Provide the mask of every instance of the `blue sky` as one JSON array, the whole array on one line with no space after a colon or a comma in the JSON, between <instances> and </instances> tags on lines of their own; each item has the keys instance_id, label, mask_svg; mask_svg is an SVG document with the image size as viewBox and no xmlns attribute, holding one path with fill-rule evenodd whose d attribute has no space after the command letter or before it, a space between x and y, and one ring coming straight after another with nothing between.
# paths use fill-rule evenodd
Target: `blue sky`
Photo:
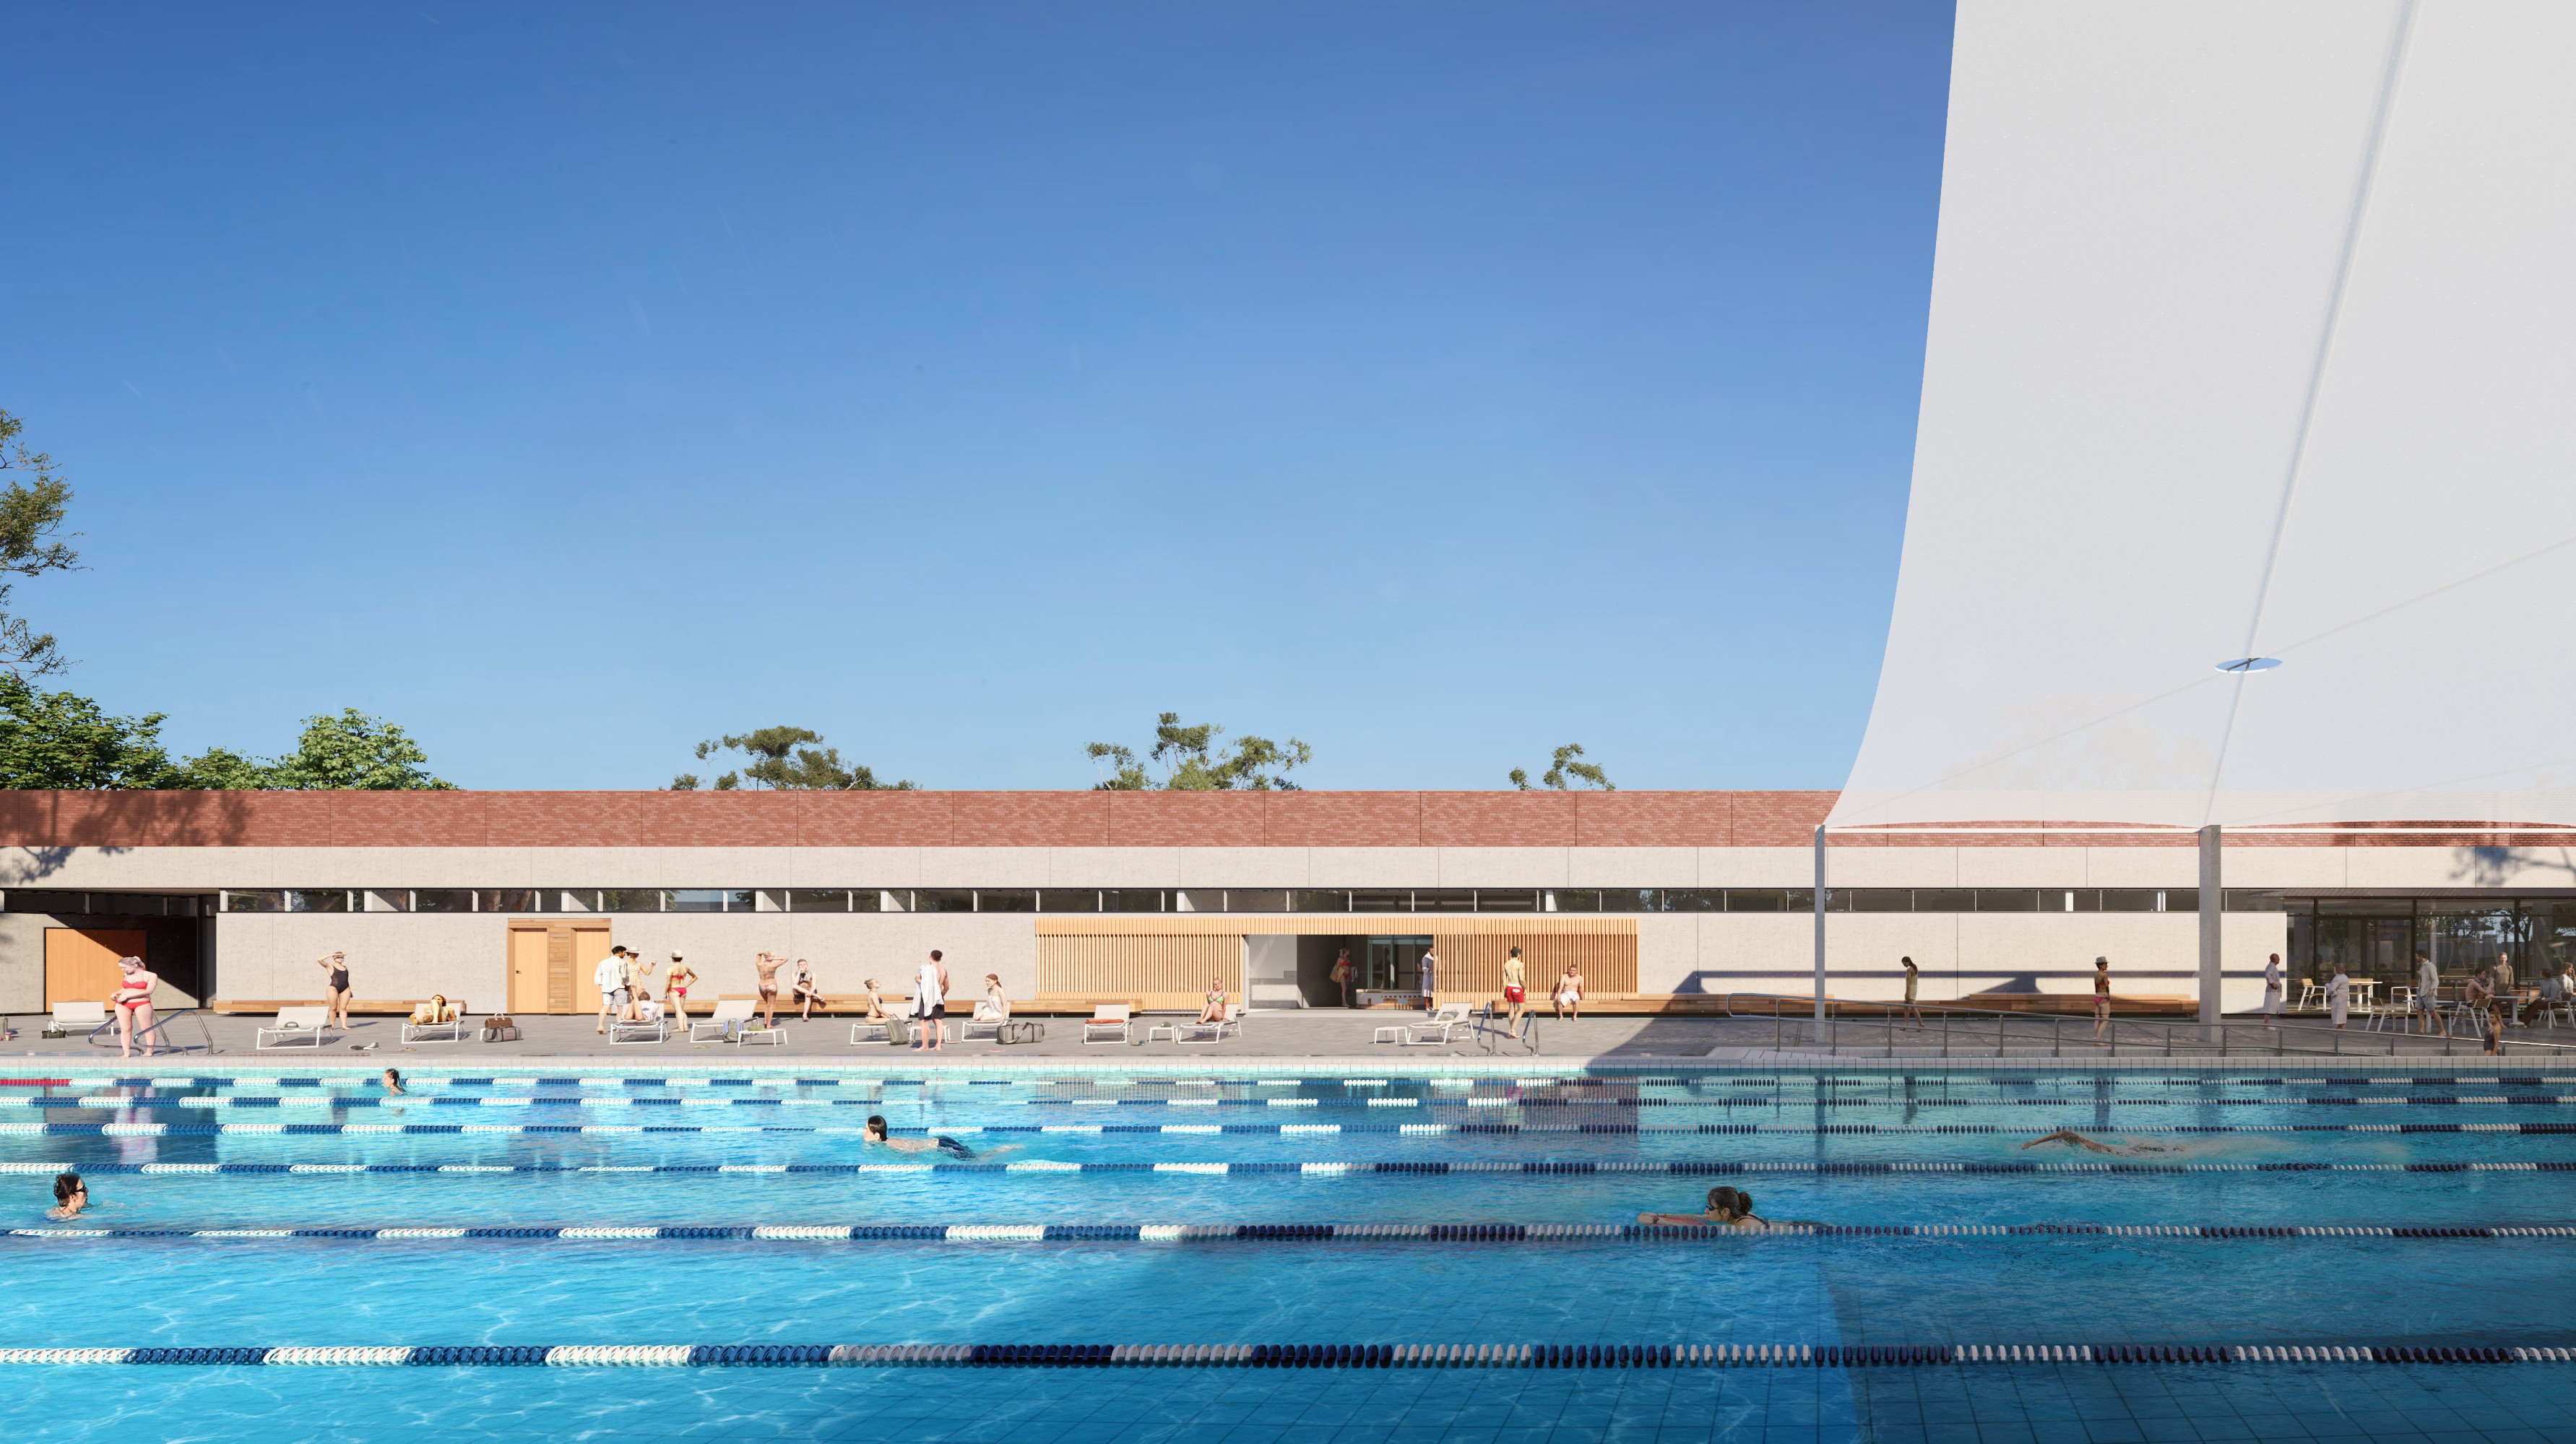
<instances>
[{"instance_id":1,"label":"blue sky","mask_svg":"<svg viewBox=\"0 0 2576 1444\"><path fill-rule=\"evenodd\" d=\"M948 789L1088 786L1084 742L1146 737L1159 709L1315 746L1311 786L1483 788L1577 740L1625 787L1835 787L1867 721L1902 532L1937 206L1950 18L1945 5L1370 4L468 7L405 5L35 7L12 23L0 401L68 471L89 571L20 585L16 602L81 662L63 683L123 712L166 711L174 744L280 751L304 715L354 704L408 725L446 777L478 789L661 786L700 737L780 722L806 724L881 772Z\"/></svg>"}]
</instances>

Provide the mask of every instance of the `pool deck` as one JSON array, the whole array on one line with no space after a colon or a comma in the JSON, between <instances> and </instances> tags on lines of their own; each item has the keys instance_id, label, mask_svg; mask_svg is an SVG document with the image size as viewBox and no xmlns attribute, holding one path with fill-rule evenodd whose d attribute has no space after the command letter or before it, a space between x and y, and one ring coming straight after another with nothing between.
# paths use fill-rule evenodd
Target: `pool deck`
<instances>
[{"instance_id":1,"label":"pool deck","mask_svg":"<svg viewBox=\"0 0 2576 1444\"><path fill-rule=\"evenodd\" d=\"M2082 1019L2052 1037L2043 1019L2004 1056L1962 1045L1944 1059L1936 1045L1898 1042L1896 1056L1862 1052L1850 1036L1841 1054L1774 1048L1771 1019L1609 1017L1539 1024L1536 1051L1491 1051L1472 1038L1444 1047L1372 1041L1378 1029L1419 1015L1322 1011L1255 1014L1243 1036L1215 1044L1082 1044L1078 1018L1046 1018L1048 1037L1034 1044L951 1043L936 1053L850 1042L849 1020L781 1021L782 1041L771 1046L685 1040L612 1046L588 1017L522 1017L518 1042L400 1042L400 1020L365 1016L322 1048L253 1048L257 1017L206 1017L215 1049L128 1060L75 1034L58 1040L40 1037L41 1017L10 1018L14 1036L0 1042L0 1073L17 1057L88 1070L169 1071L474 1067L519 1070L579 1059L640 1074L790 1066L910 1074L932 1067L990 1073L1025 1068L1171 1071L1204 1068L1212 1057L1266 1071L1428 1069L1444 1072L1669 1071L1678 1066L1866 1070L1983 1069L2306 1071L2411 1070L2476 1075L2576 1068L2576 1048L2485 1057L2473 1040L2455 1039L2445 1057L2442 1039L2347 1031L2342 1056L2241 1051L2251 1029L2239 1023L2231 1055L2165 1056L2159 1048L2124 1043L2117 1056L2090 1042ZM1153 1015L1140 1021L1135 1033L1179 1019ZM2310 1047L2324 1034L2299 1034Z\"/></svg>"}]
</instances>

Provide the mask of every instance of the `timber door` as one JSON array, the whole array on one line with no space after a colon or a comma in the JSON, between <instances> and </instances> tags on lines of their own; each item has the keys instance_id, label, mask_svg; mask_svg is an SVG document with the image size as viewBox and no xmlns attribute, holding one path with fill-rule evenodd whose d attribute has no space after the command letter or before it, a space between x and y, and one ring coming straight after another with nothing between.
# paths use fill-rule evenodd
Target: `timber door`
<instances>
[{"instance_id":1,"label":"timber door","mask_svg":"<svg viewBox=\"0 0 2576 1444\"><path fill-rule=\"evenodd\" d=\"M57 928L44 929L44 1001L48 1008L58 1002L108 999L123 983L118 961L125 956L146 957L146 935L142 930Z\"/></svg>"},{"instance_id":2,"label":"timber door","mask_svg":"<svg viewBox=\"0 0 2576 1444\"><path fill-rule=\"evenodd\" d=\"M514 919L508 927L509 1012L527 1014L596 1012L599 993L593 980L593 968L609 951L610 927L607 919L554 920Z\"/></svg>"}]
</instances>

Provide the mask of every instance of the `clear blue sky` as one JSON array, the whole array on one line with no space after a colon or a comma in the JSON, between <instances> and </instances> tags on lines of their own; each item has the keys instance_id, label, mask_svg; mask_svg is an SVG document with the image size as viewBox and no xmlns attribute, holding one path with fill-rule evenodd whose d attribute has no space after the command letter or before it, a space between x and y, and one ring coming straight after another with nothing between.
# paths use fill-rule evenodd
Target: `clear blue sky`
<instances>
[{"instance_id":1,"label":"clear blue sky","mask_svg":"<svg viewBox=\"0 0 2576 1444\"><path fill-rule=\"evenodd\" d=\"M1087 740L1139 740L1159 709L1315 746L1310 786L1483 788L1579 739L1623 787L1835 787L1844 777L1873 693L1904 517L1936 214L1951 15L1941 4L452 5L423 5L38 5L10 24L0 401L68 471L89 572L20 585L16 602L81 662L62 683L122 712L167 711L173 744L281 751L303 715L354 704L406 724L448 778L477 789L661 786L700 737L785 721L811 726L879 771L947 789L1088 786Z\"/></svg>"}]
</instances>

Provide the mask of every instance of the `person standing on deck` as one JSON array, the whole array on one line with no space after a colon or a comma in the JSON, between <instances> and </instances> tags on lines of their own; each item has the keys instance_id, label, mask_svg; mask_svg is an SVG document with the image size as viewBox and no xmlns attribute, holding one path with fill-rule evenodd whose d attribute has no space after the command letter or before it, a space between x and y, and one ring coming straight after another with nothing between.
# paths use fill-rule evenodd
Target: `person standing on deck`
<instances>
[{"instance_id":1,"label":"person standing on deck","mask_svg":"<svg viewBox=\"0 0 2576 1444\"><path fill-rule=\"evenodd\" d=\"M916 980L914 1018L917 1025L917 1035L912 1047L917 1051L925 1048L920 1036L927 1036L927 1051L940 1051L944 1031L945 1001L949 988L949 977L939 950L933 950L920 968Z\"/></svg>"},{"instance_id":2,"label":"person standing on deck","mask_svg":"<svg viewBox=\"0 0 2576 1444\"><path fill-rule=\"evenodd\" d=\"M351 1027L347 1011L351 995L350 977L344 952L335 952L316 960L326 977L326 1007L325 1028L336 1026L345 1030Z\"/></svg>"},{"instance_id":3,"label":"person standing on deck","mask_svg":"<svg viewBox=\"0 0 2576 1444\"><path fill-rule=\"evenodd\" d=\"M2269 955L2264 972L2264 994L2262 1006L2266 1030L2272 1030L2277 1028L2284 1001L2284 983L2280 956L2276 953Z\"/></svg>"},{"instance_id":4,"label":"person standing on deck","mask_svg":"<svg viewBox=\"0 0 2576 1444\"><path fill-rule=\"evenodd\" d=\"M600 1008L595 1031L604 1035L608 1030L607 1023L626 1003L624 995L628 982L626 959L627 950L624 945L612 945L610 952L594 967L594 983L600 998Z\"/></svg>"},{"instance_id":5,"label":"person standing on deck","mask_svg":"<svg viewBox=\"0 0 2576 1444\"><path fill-rule=\"evenodd\" d=\"M1351 960L1349 949L1341 947L1329 976L1338 985L1344 1009L1355 1008L1355 982L1356 970Z\"/></svg>"},{"instance_id":6,"label":"person standing on deck","mask_svg":"<svg viewBox=\"0 0 2576 1444\"><path fill-rule=\"evenodd\" d=\"M1438 1007L1436 980L1438 961L1433 947L1427 946L1419 959L1419 984L1425 1010L1430 1011Z\"/></svg>"},{"instance_id":7,"label":"person standing on deck","mask_svg":"<svg viewBox=\"0 0 2576 1444\"><path fill-rule=\"evenodd\" d=\"M2351 986L2344 963L2338 959L2326 989L2326 996L2330 1018L2334 1029L2345 1029L2351 993Z\"/></svg>"},{"instance_id":8,"label":"person standing on deck","mask_svg":"<svg viewBox=\"0 0 2576 1444\"><path fill-rule=\"evenodd\" d=\"M2418 950L2415 955L2418 977L2414 1005L2422 1033L2429 1034L2435 1031L2438 1011L2439 979L2438 970L2426 952Z\"/></svg>"},{"instance_id":9,"label":"person standing on deck","mask_svg":"<svg viewBox=\"0 0 2576 1444\"><path fill-rule=\"evenodd\" d=\"M2095 1034L2097 1043L2105 1041L2110 1019L2110 984L2107 956L2097 956L2096 971L2093 981Z\"/></svg>"},{"instance_id":10,"label":"person standing on deck","mask_svg":"<svg viewBox=\"0 0 2576 1444\"><path fill-rule=\"evenodd\" d=\"M1503 996L1508 1010L1508 1025L1510 1036L1517 1038L1520 1033L1522 1019L1526 1010L1526 979L1521 947L1512 945L1502 969Z\"/></svg>"},{"instance_id":11,"label":"person standing on deck","mask_svg":"<svg viewBox=\"0 0 2576 1444\"><path fill-rule=\"evenodd\" d=\"M1909 955L1900 958L1904 971L1904 1006L1900 1017L1911 1019L1916 1029L1920 1030L1924 1026L1918 1004L1919 976L1917 966Z\"/></svg>"}]
</instances>

